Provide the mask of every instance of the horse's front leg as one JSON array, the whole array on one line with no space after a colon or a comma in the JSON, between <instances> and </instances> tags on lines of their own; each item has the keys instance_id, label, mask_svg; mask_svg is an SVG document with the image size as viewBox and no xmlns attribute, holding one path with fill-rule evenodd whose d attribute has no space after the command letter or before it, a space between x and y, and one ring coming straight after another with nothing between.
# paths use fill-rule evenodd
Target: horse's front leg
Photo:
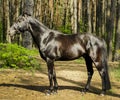
<instances>
[{"instance_id":1,"label":"horse's front leg","mask_svg":"<svg viewBox=\"0 0 120 100\"><path fill-rule=\"evenodd\" d=\"M46 94L49 95L55 93L57 93L58 86L56 78L56 75L54 67L54 60L52 60L48 58L47 57L47 61L48 73L49 81L50 85L49 90L47 90Z\"/></svg>"},{"instance_id":2,"label":"horse's front leg","mask_svg":"<svg viewBox=\"0 0 120 100\"><path fill-rule=\"evenodd\" d=\"M92 58L91 60L90 56L86 55L87 56L84 56L86 64L88 75L88 77L87 82L85 87L82 91L82 93L86 93L89 89L92 77L93 73L94 73L92 65Z\"/></svg>"}]
</instances>

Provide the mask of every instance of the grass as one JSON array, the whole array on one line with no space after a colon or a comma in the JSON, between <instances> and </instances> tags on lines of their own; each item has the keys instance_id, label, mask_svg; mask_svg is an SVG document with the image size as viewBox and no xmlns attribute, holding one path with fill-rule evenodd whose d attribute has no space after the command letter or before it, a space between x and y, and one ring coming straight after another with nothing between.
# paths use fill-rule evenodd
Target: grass
<instances>
[{"instance_id":1,"label":"grass","mask_svg":"<svg viewBox=\"0 0 120 100\"><path fill-rule=\"evenodd\" d=\"M114 76L115 80L118 80L116 81L120 82L120 64L116 67L112 67L111 65L111 70L110 68L112 76Z\"/></svg>"},{"instance_id":2,"label":"grass","mask_svg":"<svg viewBox=\"0 0 120 100\"><path fill-rule=\"evenodd\" d=\"M80 58L74 61L77 63L80 64L85 64L85 61L83 57Z\"/></svg>"}]
</instances>

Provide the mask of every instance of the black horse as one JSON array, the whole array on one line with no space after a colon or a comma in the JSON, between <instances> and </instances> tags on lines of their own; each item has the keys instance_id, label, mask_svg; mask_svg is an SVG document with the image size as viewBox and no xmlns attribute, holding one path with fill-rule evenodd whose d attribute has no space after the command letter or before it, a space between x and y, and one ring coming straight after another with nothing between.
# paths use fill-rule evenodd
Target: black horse
<instances>
[{"instance_id":1,"label":"black horse","mask_svg":"<svg viewBox=\"0 0 120 100\"><path fill-rule=\"evenodd\" d=\"M82 57L80 56L84 57L86 63L88 74L88 79L85 87L83 91L84 92L86 92L89 88L92 77L94 71L93 70L92 64L93 62L99 72L100 75L102 80L102 93L100 94L105 94L106 90L109 90L111 87L108 72L107 58L107 54L106 45L104 40L96 37L91 34L78 34L66 35L60 32L53 30L50 29L45 26L37 20L36 19L26 15L19 17L16 23L13 24L10 29L9 34L11 37L14 36L15 33L24 33L24 31L28 31L30 32L32 36L34 41L38 47L39 49L40 56L46 61L48 69L48 73L50 85L49 90L48 89L47 93L50 94L54 92L57 92L58 86L57 80L56 79L56 75L54 67L54 61L65 61L72 60Z\"/></svg>"}]
</instances>

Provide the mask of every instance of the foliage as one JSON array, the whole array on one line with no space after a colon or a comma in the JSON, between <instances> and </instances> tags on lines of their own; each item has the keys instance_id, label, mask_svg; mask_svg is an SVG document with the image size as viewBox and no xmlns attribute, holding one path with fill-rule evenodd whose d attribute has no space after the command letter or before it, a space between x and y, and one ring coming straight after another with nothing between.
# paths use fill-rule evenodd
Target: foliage
<instances>
[{"instance_id":1,"label":"foliage","mask_svg":"<svg viewBox=\"0 0 120 100\"><path fill-rule=\"evenodd\" d=\"M84 21L80 20L79 24L78 22L79 31L80 33L85 32L86 32L86 29L87 25L82 22Z\"/></svg>"},{"instance_id":2,"label":"foliage","mask_svg":"<svg viewBox=\"0 0 120 100\"><path fill-rule=\"evenodd\" d=\"M67 34L72 34L72 27L70 23L67 24L67 25L59 27L57 30L59 30L64 33ZM79 31L77 31L81 33L86 31L86 29L87 25L85 24L84 26L84 23L82 21L81 19L80 22L78 24Z\"/></svg>"},{"instance_id":3,"label":"foliage","mask_svg":"<svg viewBox=\"0 0 120 100\"><path fill-rule=\"evenodd\" d=\"M71 34L71 30L63 27L60 27L59 30L63 33L67 34Z\"/></svg>"},{"instance_id":4,"label":"foliage","mask_svg":"<svg viewBox=\"0 0 120 100\"><path fill-rule=\"evenodd\" d=\"M0 46L0 62L3 68L13 68L18 69L16 68L31 69L37 69L41 66L40 65L37 61L33 56L36 55L36 51L34 50L29 50L20 46L19 46L16 44L5 44L1 43Z\"/></svg>"},{"instance_id":5,"label":"foliage","mask_svg":"<svg viewBox=\"0 0 120 100\"><path fill-rule=\"evenodd\" d=\"M67 34L71 34L71 32L72 32L70 23L68 23L68 24L64 26L64 25L58 28L57 30L59 30L64 33Z\"/></svg>"}]
</instances>

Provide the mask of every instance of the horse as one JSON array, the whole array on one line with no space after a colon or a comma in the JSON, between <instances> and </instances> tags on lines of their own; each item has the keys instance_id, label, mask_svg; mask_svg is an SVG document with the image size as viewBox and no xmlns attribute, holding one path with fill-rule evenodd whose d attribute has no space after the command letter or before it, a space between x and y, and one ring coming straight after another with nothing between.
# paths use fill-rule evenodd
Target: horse
<instances>
[{"instance_id":1,"label":"horse","mask_svg":"<svg viewBox=\"0 0 120 100\"><path fill-rule=\"evenodd\" d=\"M23 33L23 35L25 31L29 31L31 34L35 43L36 43L37 47L38 47L41 58L46 62L48 70L48 75L50 86L49 84L49 89L47 90L47 94L57 93L58 87L58 83L56 78L56 74L54 66L54 62L57 61L67 61L77 59L81 57L83 57L85 60L87 69L88 77L87 82L82 92L85 93L89 90L90 84L94 71L93 72L93 67L92 65L94 64L98 71L102 81L102 88L101 95L105 95L106 91L110 89L111 89L110 79L109 77L107 59L107 53L106 44L104 40L104 39L99 38L89 33L79 34L72 34L70 35L64 34L58 31L50 29L33 17L26 15L22 15L20 16L19 16L17 21L10 27L9 32L9 34L12 38L15 34L19 33Z\"/></svg>"}]
</instances>

